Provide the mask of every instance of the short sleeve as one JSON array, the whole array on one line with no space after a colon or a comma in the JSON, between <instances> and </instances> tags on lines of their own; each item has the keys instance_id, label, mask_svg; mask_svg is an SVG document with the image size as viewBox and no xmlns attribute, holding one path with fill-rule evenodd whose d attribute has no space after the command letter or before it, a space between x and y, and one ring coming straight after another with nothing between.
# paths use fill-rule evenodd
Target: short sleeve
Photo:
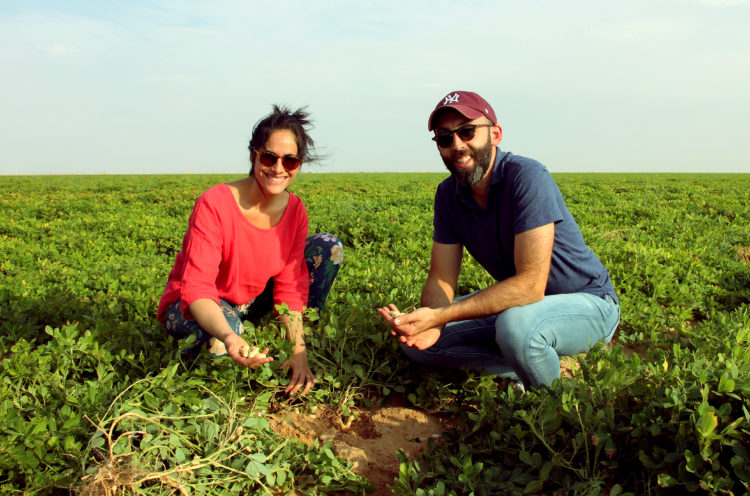
<instances>
[{"instance_id":1,"label":"short sleeve","mask_svg":"<svg viewBox=\"0 0 750 496\"><path fill-rule=\"evenodd\" d=\"M548 170L542 164L536 163L530 166L520 168L514 179L513 187L514 229L514 235L548 224L563 221L562 196L554 180Z\"/></svg>"}]
</instances>

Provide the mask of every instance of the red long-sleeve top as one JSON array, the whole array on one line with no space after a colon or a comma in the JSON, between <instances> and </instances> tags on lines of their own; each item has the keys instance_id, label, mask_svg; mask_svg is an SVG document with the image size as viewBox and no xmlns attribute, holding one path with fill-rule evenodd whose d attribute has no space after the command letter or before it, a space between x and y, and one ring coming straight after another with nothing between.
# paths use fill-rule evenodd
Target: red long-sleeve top
<instances>
[{"instance_id":1,"label":"red long-sleeve top","mask_svg":"<svg viewBox=\"0 0 750 496\"><path fill-rule=\"evenodd\" d=\"M308 219L305 207L300 198L291 193L287 207L279 223L270 229L262 229L251 224L242 214L231 190L226 184L219 184L209 189L198 198L193 209L185 236L158 307L157 318L162 323L167 307L180 299L182 315L190 319L189 305L198 299L207 298L219 303L220 298L236 305L249 302L263 291L269 279L274 278L274 304L286 303L292 311L301 311L308 300L309 276L304 257L305 240L308 232Z\"/></svg>"}]
</instances>

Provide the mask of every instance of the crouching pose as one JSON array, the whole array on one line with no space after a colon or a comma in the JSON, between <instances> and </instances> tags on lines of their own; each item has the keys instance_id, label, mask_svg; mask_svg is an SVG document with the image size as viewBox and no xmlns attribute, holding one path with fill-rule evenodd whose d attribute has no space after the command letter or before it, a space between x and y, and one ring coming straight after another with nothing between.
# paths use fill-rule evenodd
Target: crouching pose
<instances>
[{"instance_id":1,"label":"crouching pose","mask_svg":"<svg viewBox=\"0 0 750 496\"><path fill-rule=\"evenodd\" d=\"M228 355L241 366L254 367L272 361L267 349L256 355L243 336L242 320L254 320L272 311L275 304L286 303L292 312L282 320L288 340L294 344L292 356L283 365L291 369L291 378L286 390L291 395L300 390L305 394L314 386L316 379L308 364L301 313L305 306L322 310L343 258L342 243L330 234L308 235L308 218L304 204L299 197L288 191L303 162L312 160L314 143L306 128L310 125L308 113L302 109L294 111L274 106L273 111L254 127L249 145L251 168L248 178L216 185L203 193L195 203L184 239L160 302L157 317L171 335L181 339L195 334L197 340L196 353L205 345L215 356Z\"/></svg>"},{"instance_id":2,"label":"crouching pose","mask_svg":"<svg viewBox=\"0 0 750 496\"><path fill-rule=\"evenodd\" d=\"M500 150L502 131L492 107L477 93L458 91L444 96L430 115L428 125L440 155L451 175L438 186L434 201L433 240L430 269L421 297L421 308L400 317L394 304L378 309L409 358L423 364L441 367L465 366L522 381L525 387L549 385L560 375L559 357L587 352L599 340L610 341L619 322L618 300L606 269L585 243L579 228L565 204L556 183L546 168L537 161ZM473 294L457 298L455 294L464 247L497 282Z\"/></svg>"}]
</instances>

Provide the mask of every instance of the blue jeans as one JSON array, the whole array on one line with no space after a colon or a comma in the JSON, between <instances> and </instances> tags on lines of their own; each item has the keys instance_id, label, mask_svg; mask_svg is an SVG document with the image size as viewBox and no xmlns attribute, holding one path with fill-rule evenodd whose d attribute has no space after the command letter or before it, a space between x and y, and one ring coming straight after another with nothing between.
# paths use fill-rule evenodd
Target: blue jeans
<instances>
[{"instance_id":1,"label":"blue jeans","mask_svg":"<svg viewBox=\"0 0 750 496\"><path fill-rule=\"evenodd\" d=\"M619 323L620 313L618 306L609 295L603 298L587 293L548 295L540 301L532 304L511 308L490 317L449 323L444 328L439 339L432 347L422 350L401 345L404 352L412 361L431 366L456 368L463 366L513 379L520 379L526 387L549 386L560 374L559 356L568 356L586 352L600 340L609 343Z\"/></svg>"},{"instance_id":2,"label":"blue jeans","mask_svg":"<svg viewBox=\"0 0 750 496\"><path fill-rule=\"evenodd\" d=\"M327 297L340 268L343 257L343 246L340 240L331 234L321 233L306 237L305 252L305 259L310 276L308 301L307 306L321 312L324 308ZM273 279L270 279L263 292L251 301L241 304L233 304L220 298L220 306L225 318L236 334L243 334L243 319L255 322L273 310ZM165 314L164 326L168 333L178 339L184 339L192 335L196 335L196 346L186 351L189 355L195 355L212 341L212 336L201 328L195 320L185 318L180 311L180 300L170 304Z\"/></svg>"}]
</instances>

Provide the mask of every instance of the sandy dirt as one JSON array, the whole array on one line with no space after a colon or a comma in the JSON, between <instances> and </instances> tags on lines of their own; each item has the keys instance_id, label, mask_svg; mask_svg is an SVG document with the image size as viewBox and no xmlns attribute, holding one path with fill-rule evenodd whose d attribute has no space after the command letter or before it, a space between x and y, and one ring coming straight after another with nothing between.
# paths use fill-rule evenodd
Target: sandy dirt
<instances>
[{"instance_id":1,"label":"sandy dirt","mask_svg":"<svg viewBox=\"0 0 750 496\"><path fill-rule=\"evenodd\" d=\"M431 415L408 406L401 400L394 398L388 406L361 410L346 424L332 412L320 409L314 413L301 413L293 411L278 412L270 417L271 429L278 434L290 438L295 438L310 446L317 438L321 444L331 441L334 451L338 456L354 463L353 470L356 474L365 476L377 490L368 496L381 496L393 494L389 487L398 473L399 465L397 450L402 450L411 461L425 450L431 437L439 443L441 433L460 424L459 418L443 415ZM570 378L580 366L576 357L561 357L561 376ZM644 350L632 345L624 347L627 356L637 353L642 355Z\"/></svg>"},{"instance_id":2,"label":"sandy dirt","mask_svg":"<svg viewBox=\"0 0 750 496\"><path fill-rule=\"evenodd\" d=\"M311 414L284 412L274 414L271 418L271 428L278 434L286 437L295 438L306 444L312 444L316 438L322 443L331 441L333 450L338 456L354 463L353 470L356 474L365 476L373 486L379 488L370 496L380 496L393 494L389 487L398 473L399 461L396 452L400 449L412 460L425 450L431 437L438 443L441 433L458 424L457 420L444 416L430 415L407 406L394 404L388 406L359 411L356 418L347 425L327 412L321 411Z\"/></svg>"}]
</instances>

